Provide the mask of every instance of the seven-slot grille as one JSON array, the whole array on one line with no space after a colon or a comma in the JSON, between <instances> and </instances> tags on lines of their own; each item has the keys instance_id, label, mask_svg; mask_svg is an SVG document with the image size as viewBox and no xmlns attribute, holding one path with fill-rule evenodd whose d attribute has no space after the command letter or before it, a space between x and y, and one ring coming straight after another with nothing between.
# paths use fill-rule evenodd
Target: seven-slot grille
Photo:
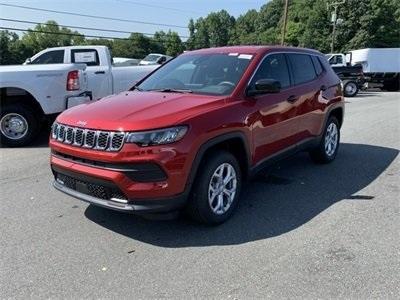
<instances>
[{"instance_id":1,"label":"seven-slot grille","mask_svg":"<svg viewBox=\"0 0 400 300\"><path fill-rule=\"evenodd\" d=\"M122 148L124 141L125 137L125 133L121 132L114 132L94 130L68 126L62 124L54 123L52 129L52 138L57 140L57 141L75 146L93 149L97 150L112 151L118 151Z\"/></svg>"}]
</instances>

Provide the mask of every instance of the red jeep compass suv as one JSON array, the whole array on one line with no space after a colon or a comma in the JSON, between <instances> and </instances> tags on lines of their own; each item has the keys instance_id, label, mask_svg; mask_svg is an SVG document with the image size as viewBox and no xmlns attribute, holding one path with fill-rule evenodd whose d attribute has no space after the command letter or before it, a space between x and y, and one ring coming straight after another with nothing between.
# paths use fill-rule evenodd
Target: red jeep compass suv
<instances>
[{"instance_id":1,"label":"red jeep compass suv","mask_svg":"<svg viewBox=\"0 0 400 300\"><path fill-rule=\"evenodd\" d=\"M241 46L206 49L188 52L168 62L139 82L129 91L104 98L94 103L77 106L60 114L53 126L50 139L51 153L51 167L55 178L54 185L58 190L87 202L114 210L144 214L155 214L171 212L184 208L197 220L211 224L221 223L231 216L238 203L242 182L268 164L299 150L308 150L313 160L319 163L328 163L334 160L339 146L340 128L343 121L344 105L340 81L322 54L313 50L283 47Z\"/></svg>"}]
</instances>

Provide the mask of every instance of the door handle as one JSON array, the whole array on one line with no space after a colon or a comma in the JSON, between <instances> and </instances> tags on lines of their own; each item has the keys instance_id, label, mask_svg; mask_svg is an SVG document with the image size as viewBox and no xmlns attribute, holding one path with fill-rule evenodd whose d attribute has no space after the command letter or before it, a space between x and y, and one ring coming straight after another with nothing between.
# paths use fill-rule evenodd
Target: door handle
<instances>
[{"instance_id":1,"label":"door handle","mask_svg":"<svg viewBox=\"0 0 400 300\"><path fill-rule=\"evenodd\" d=\"M105 74L105 71L96 71L95 74Z\"/></svg>"},{"instance_id":2,"label":"door handle","mask_svg":"<svg viewBox=\"0 0 400 300\"><path fill-rule=\"evenodd\" d=\"M327 89L328 88L324 85L323 84L320 88L321 91L326 91Z\"/></svg>"},{"instance_id":3,"label":"door handle","mask_svg":"<svg viewBox=\"0 0 400 300\"><path fill-rule=\"evenodd\" d=\"M299 98L297 96L293 95L292 95L288 97L287 100L289 103L293 103Z\"/></svg>"}]
</instances>

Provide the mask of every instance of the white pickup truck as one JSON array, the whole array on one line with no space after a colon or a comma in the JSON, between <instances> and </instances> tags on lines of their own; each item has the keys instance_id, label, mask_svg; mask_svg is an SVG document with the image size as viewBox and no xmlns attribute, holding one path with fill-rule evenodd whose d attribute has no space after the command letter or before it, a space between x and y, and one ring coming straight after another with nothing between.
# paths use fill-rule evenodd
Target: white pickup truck
<instances>
[{"instance_id":1,"label":"white pickup truck","mask_svg":"<svg viewBox=\"0 0 400 300\"><path fill-rule=\"evenodd\" d=\"M0 143L10 146L22 146L31 142L38 132L43 121L49 116L53 116L72 106L99 99L105 96L121 92L128 89L152 71L159 67L158 65L120 67L113 67L110 52L106 46L72 46L68 47L49 48L38 53L26 61L25 65L15 66L0 66Z\"/></svg>"}]
</instances>

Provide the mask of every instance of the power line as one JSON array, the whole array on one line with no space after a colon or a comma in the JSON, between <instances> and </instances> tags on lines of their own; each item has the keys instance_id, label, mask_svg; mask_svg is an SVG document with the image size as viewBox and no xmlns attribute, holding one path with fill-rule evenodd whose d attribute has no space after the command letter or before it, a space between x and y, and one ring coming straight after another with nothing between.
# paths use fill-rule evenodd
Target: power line
<instances>
[{"instance_id":1,"label":"power line","mask_svg":"<svg viewBox=\"0 0 400 300\"><path fill-rule=\"evenodd\" d=\"M107 36L89 35L83 34L69 33L55 32L38 30L26 29L19 28L5 27L0 26L0 29L4 30L8 30L24 32L29 32L40 33L57 35L72 36L86 37L103 39L107 39L126 40L135 40L131 38L127 38L113 37ZM164 44L160 41L154 41L154 40L152 41L160 44Z\"/></svg>"},{"instance_id":2,"label":"power line","mask_svg":"<svg viewBox=\"0 0 400 300\"><path fill-rule=\"evenodd\" d=\"M0 20L19 23L33 24L37 25L37 24L49 26L57 26L66 27L70 28L87 30L100 31L106 32L125 33L129 34L134 33L138 33L149 36L153 36L156 35L152 33L134 32L117 30L107 29L103 29L88 27L74 26L68 25L43 23L30 21L21 20L4 18L0 18ZM184 36L178 35L179 37L184 38L189 38L188 36Z\"/></svg>"},{"instance_id":3,"label":"power line","mask_svg":"<svg viewBox=\"0 0 400 300\"><path fill-rule=\"evenodd\" d=\"M4 3L0 3L1 6L5 6L10 7L19 8L38 11L50 12L60 14L72 15L76 16L85 17L104 20L110 20L123 22L134 23L150 25L159 26L171 27L178 28L187 28L187 26L175 25L171 24L157 23L126 19L114 18L104 16L92 15L83 14L71 12L63 11L52 10L48 9L38 8L31 7L18 5Z\"/></svg>"}]
</instances>

